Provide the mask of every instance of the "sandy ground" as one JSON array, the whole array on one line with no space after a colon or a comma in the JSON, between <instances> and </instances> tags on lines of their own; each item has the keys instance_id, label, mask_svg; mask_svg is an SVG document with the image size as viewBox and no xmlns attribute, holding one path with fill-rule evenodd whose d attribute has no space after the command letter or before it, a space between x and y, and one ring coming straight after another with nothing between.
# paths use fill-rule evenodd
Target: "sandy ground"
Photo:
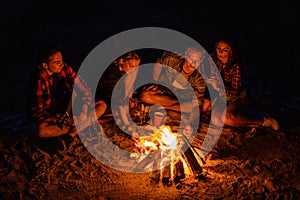
<instances>
[{"instance_id":1,"label":"sandy ground","mask_svg":"<svg viewBox=\"0 0 300 200\"><path fill-rule=\"evenodd\" d=\"M224 127L218 141L206 158L206 162L202 167L202 172L200 176L186 175L186 177L178 182L171 181L167 184L153 181L154 174L150 172L146 173L128 173L108 167L94 157L83 144L79 136L73 138L66 136L49 139L39 139L32 136L29 129L25 128L13 131L5 130L1 131L0 142L1 157L0 166L0 195L2 199L300 199L299 168L300 164L299 155L300 150L299 143L299 127L295 126L299 116L292 113L300 108L291 108L282 106L276 117L280 119L282 127L279 131L274 131L268 128L234 128ZM105 133L111 142L128 152L135 153L137 149L134 141L120 130L112 120L101 125ZM104 152L96 137L90 135L92 149L105 154L112 158L113 162L126 166L116 152ZM208 124L202 121L196 138L193 142L193 147L199 148L207 134ZM264 103L264 108L272 107L276 108L277 103L268 104ZM94 129L86 129L84 134L92 134ZM215 135L209 135L208 140L214 140ZM264 102L268 102L266 98Z\"/></svg>"},{"instance_id":2,"label":"sandy ground","mask_svg":"<svg viewBox=\"0 0 300 200\"><path fill-rule=\"evenodd\" d=\"M298 53L299 35L294 27L299 21L297 6L289 4L266 4L224 2L220 4L209 2L200 8L192 3L187 4L183 1L177 1L173 4L168 0L147 2L136 1L128 6L125 0L119 8L116 2L93 1L85 5L81 2L72 4L60 1L45 5L42 1L18 2L7 2L2 6L1 19L3 29L1 33L1 80L0 89L2 93L0 111L0 199L158 199L300 199L300 157L300 137L300 106ZM265 128L223 128L221 136L202 167L203 171L200 177L187 176L178 183L172 182L168 185L152 182L153 173L127 173L110 168L99 161L86 149L79 137L69 138L65 136L46 140L35 138L27 127L21 127L14 123L7 122L7 117L22 114L27 108L28 83L32 67L36 65L36 50L42 44L49 41L59 42L65 51L65 59L77 69L90 51L101 42L117 33L130 29L147 26L163 27L179 31L194 38L209 51L213 45L217 35L227 33L235 35L239 41L242 62L253 102L257 109L279 120L281 128L278 132ZM132 151L136 149L134 142L117 128L113 121L101 125L111 141L125 150ZM202 121L197 138L192 145L199 147L206 133L207 124ZM96 139L91 147L101 151ZM118 156L112 153L112 159L122 163Z\"/></svg>"}]
</instances>

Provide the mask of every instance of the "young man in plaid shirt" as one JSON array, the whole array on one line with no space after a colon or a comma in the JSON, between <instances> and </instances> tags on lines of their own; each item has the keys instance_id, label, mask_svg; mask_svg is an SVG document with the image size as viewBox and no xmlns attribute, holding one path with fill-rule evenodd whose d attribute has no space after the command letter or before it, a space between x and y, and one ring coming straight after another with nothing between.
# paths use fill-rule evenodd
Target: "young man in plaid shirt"
<instances>
[{"instance_id":1,"label":"young man in plaid shirt","mask_svg":"<svg viewBox=\"0 0 300 200\"><path fill-rule=\"evenodd\" d=\"M213 62L206 51L202 48L194 46L188 46L185 50L184 54L182 55L172 52L165 51L155 64L153 71L153 80L158 84L153 84L146 87L142 90L141 97L142 101L152 105L159 104L166 109L169 110L186 113L189 119L185 123L185 128L196 131L197 120L199 122L200 111L202 110L203 101L206 88L206 84L204 80L214 74ZM215 75L214 79L218 78ZM176 93L174 95L172 91Z\"/></svg>"},{"instance_id":2,"label":"young man in plaid shirt","mask_svg":"<svg viewBox=\"0 0 300 200\"><path fill-rule=\"evenodd\" d=\"M61 48L54 44L48 44L40 48L39 53L39 65L37 69L37 74L34 86L32 102L31 108L33 121L33 126L39 137L53 137L68 134L72 136L76 135L78 131L82 130L91 124L94 115L98 118L102 116L106 109L106 105L104 101L100 100L95 103L95 113L88 112L91 105L91 93L85 82L80 77L76 77L76 73L70 65L66 64L63 60ZM59 119L58 114L64 114L67 110L72 95L73 87L76 92L76 99L80 99L83 105L82 107L82 111L78 117L79 125L76 127L81 130L75 130L73 119L70 118L67 122L65 126L60 127L56 124Z\"/></svg>"}]
</instances>

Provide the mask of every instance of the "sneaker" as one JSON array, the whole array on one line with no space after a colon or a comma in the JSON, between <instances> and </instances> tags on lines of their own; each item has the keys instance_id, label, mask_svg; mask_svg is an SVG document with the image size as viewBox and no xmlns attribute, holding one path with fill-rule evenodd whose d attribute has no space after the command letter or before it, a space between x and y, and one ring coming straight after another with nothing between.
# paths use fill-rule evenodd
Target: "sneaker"
<instances>
[{"instance_id":1,"label":"sneaker","mask_svg":"<svg viewBox=\"0 0 300 200\"><path fill-rule=\"evenodd\" d=\"M279 123L277 122L278 121L272 118L264 118L263 126L272 128L272 129L277 131L278 129L279 131Z\"/></svg>"}]
</instances>

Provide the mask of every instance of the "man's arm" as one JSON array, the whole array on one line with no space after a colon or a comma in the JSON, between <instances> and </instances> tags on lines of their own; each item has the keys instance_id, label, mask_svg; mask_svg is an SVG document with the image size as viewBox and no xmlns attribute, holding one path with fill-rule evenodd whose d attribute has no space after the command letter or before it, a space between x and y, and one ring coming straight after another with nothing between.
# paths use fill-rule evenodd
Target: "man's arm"
<instances>
[{"instance_id":1,"label":"man's arm","mask_svg":"<svg viewBox=\"0 0 300 200\"><path fill-rule=\"evenodd\" d=\"M154 64L153 73L153 79L154 81L158 81L160 74L162 70L162 64L158 63L156 63Z\"/></svg>"},{"instance_id":2,"label":"man's arm","mask_svg":"<svg viewBox=\"0 0 300 200\"><path fill-rule=\"evenodd\" d=\"M204 98L206 87L206 85L203 78L198 74L194 74L194 75L190 80L191 85L194 90L196 98L192 100L193 108L190 114L189 121L188 123L193 127L196 123L198 121L199 123L200 112L202 109Z\"/></svg>"},{"instance_id":3,"label":"man's arm","mask_svg":"<svg viewBox=\"0 0 300 200\"><path fill-rule=\"evenodd\" d=\"M199 108L200 107L202 107L205 94L206 88L207 87L205 82L203 78L200 75L196 74L190 81L191 84L193 89L194 89L195 95L198 101Z\"/></svg>"},{"instance_id":4,"label":"man's arm","mask_svg":"<svg viewBox=\"0 0 300 200\"><path fill-rule=\"evenodd\" d=\"M39 79L36 83L36 84L34 88L33 104L31 108L32 116L35 119L40 121L45 119L50 116L50 113L46 110L49 108L51 101L50 93L49 88L49 83L44 79Z\"/></svg>"},{"instance_id":5,"label":"man's arm","mask_svg":"<svg viewBox=\"0 0 300 200\"><path fill-rule=\"evenodd\" d=\"M92 98L91 95L91 90L88 86L86 82L75 72L71 66L68 66L68 70L67 71L68 75L72 80L74 83L74 89L79 97L80 96L83 103L89 106L91 105Z\"/></svg>"}]
</instances>

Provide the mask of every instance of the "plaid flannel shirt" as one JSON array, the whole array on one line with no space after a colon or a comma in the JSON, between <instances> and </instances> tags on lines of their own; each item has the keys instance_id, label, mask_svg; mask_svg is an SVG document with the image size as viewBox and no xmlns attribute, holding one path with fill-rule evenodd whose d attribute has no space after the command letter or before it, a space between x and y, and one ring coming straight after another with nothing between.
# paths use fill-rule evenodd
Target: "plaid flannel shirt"
<instances>
[{"instance_id":1,"label":"plaid flannel shirt","mask_svg":"<svg viewBox=\"0 0 300 200\"><path fill-rule=\"evenodd\" d=\"M157 62L163 65L163 67L162 71L158 80L159 82L164 83L170 88L177 89L172 86L178 75L178 71L179 73L182 71L182 67L185 60L184 57L181 56L175 53L165 52L163 55ZM201 75L196 69L188 78L188 83L192 88L194 90L188 91L190 90L184 90L178 93L179 94L178 98L188 99L192 97L192 94L195 94L196 99L192 99L193 103L199 105L200 107L203 105L203 101L206 88L206 85L204 79L204 71L206 71L202 69L206 68L201 63L200 69ZM209 61L204 64L211 69L212 61L213 60L207 60ZM173 71L166 66L170 66L173 69L177 71L177 72Z\"/></svg>"},{"instance_id":2,"label":"plaid flannel shirt","mask_svg":"<svg viewBox=\"0 0 300 200\"><path fill-rule=\"evenodd\" d=\"M222 78L223 79L227 98L231 98L232 99L237 98L240 94L242 87L242 74L240 66L236 63L231 67L222 68L220 66L219 68Z\"/></svg>"},{"instance_id":3,"label":"plaid flannel shirt","mask_svg":"<svg viewBox=\"0 0 300 200\"><path fill-rule=\"evenodd\" d=\"M70 99L73 90L73 86L75 87L77 94L79 91L82 102L88 105L92 104L91 103L91 90L87 86L85 82L78 76L76 78L76 73L71 66L65 63L64 62L64 66L62 70L59 74L55 74L49 75L46 70L39 66L39 73L34 90L34 97L33 104L31 108L32 114L32 118L40 121L46 119L46 118L55 116L59 112L65 112L60 110L56 110L57 104L62 104L67 105ZM53 75L57 75L62 81L63 85L66 90L65 93L58 94L53 91L54 86L55 82ZM66 102L59 102L55 100L62 96L67 95L66 92L69 93L68 98L66 98Z\"/></svg>"}]
</instances>

